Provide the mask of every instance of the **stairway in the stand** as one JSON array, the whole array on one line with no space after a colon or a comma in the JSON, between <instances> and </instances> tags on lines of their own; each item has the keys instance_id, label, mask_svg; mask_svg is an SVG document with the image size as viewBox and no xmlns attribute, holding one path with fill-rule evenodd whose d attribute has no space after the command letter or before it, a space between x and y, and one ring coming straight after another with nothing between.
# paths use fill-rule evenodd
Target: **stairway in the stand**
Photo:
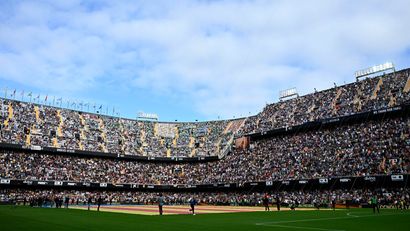
<instances>
[{"instance_id":1,"label":"stairway in the stand","mask_svg":"<svg viewBox=\"0 0 410 231\"><path fill-rule=\"evenodd\" d=\"M85 120L82 114L79 115L80 119L80 125L81 123L80 132L80 138L78 142L78 145L80 150L84 150L84 146L82 141L85 140L86 136L85 135L85 129L87 129L85 125Z\"/></svg>"},{"instance_id":2,"label":"stairway in the stand","mask_svg":"<svg viewBox=\"0 0 410 231\"><path fill-rule=\"evenodd\" d=\"M195 142L195 137L193 137L192 134L189 138L190 141L189 142L188 147L192 149L191 150L190 157L194 157L196 153Z\"/></svg>"},{"instance_id":3,"label":"stairway in the stand","mask_svg":"<svg viewBox=\"0 0 410 231\"><path fill-rule=\"evenodd\" d=\"M102 139L102 141L104 142L100 143L100 147L103 152L108 152L107 145L105 144L109 143L107 141L107 135L105 131L105 126L104 121L100 118L99 117L98 130L100 131L100 135Z\"/></svg>"},{"instance_id":4,"label":"stairway in the stand","mask_svg":"<svg viewBox=\"0 0 410 231\"><path fill-rule=\"evenodd\" d=\"M390 107L394 107L396 104L396 97L392 94L391 93L390 98L388 105Z\"/></svg>"},{"instance_id":5,"label":"stairway in the stand","mask_svg":"<svg viewBox=\"0 0 410 231\"><path fill-rule=\"evenodd\" d=\"M338 109L336 104L337 104L338 101L342 93L342 88L339 88L337 91L336 95L334 99L332 101L331 108L332 106L332 111L334 115L337 114Z\"/></svg>"},{"instance_id":6,"label":"stairway in the stand","mask_svg":"<svg viewBox=\"0 0 410 231\"><path fill-rule=\"evenodd\" d=\"M383 85L383 82L382 77L380 77L378 82L375 88L372 93L371 97L370 98L371 100L375 100L377 97L382 85Z\"/></svg>"},{"instance_id":7,"label":"stairway in the stand","mask_svg":"<svg viewBox=\"0 0 410 231\"><path fill-rule=\"evenodd\" d=\"M119 119L119 123L120 135L121 144L121 148L120 148L122 153L126 152L125 151L126 145L126 140L125 135L124 137L125 131L123 121L122 119Z\"/></svg>"},{"instance_id":8,"label":"stairway in the stand","mask_svg":"<svg viewBox=\"0 0 410 231\"><path fill-rule=\"evenodd\" d=\"M404 87L403 91L404 93L408 93L410 90L410 74L409 77L408 76L407 81Z\"/></svg>"},{"instance_id":9,"label":"stairway in the stand","mask_svg":"<svg viewBox=\"0 0 410 231\"><path fill-rule=\"evenodd\" d=\"M148 145L146 141L146 137L145 130L143 127L143 123L142 122L138 122L138 126L140 127L140 140L142 145L139 147L139 151L141 155L145 156L148 154L144 152L144 148L143 147Z\"/></svg>"},{"instance_id":10,"label":"stairway in the stand","mask_svg":"<svg viewBox=\"0 0 410 231\"><path fill-rule=\"evenodd\" d=\"M6 120L4 122L5 127L8 127L9 123L9 122L13 117L13 113L14 111L11 103L9 103L8 106L8 116Z\"/></svg>"},{"instance_id":11,"label":"stairway in the stand","mask_svg":"<svg viewBox=\"0 0 410 231\"><path fill-rule=\"evenodd\" d=\"M53 145L56 149L57 148L61 146L58 144L58 137L63 137L63 132L64 120L61 114L61 110L57 110L57 117L59 120L59 125L58 123L56 138L53 138Z\"/></svg>"}]
</instances>

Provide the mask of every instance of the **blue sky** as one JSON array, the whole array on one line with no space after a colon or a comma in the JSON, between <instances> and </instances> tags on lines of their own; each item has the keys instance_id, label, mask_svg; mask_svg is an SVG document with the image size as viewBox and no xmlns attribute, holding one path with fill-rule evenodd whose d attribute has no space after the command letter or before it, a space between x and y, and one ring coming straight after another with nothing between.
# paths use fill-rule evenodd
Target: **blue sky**
<instances>
[{"instance_id":1,"label":"blue sky","mask_svg":"<svg viewBox=\"0 0 410 231\"><path fill-rule=\"evenodd\" d=\"M334 83L354 82L353 71L389 61L393 61L398 69L410 67L410 32L410 5L407 0L379 1L340 1L336 0L296 1L289 0L283 1L160 1L67 1L42 0L38 1L0 1L0 73L1 95L7 87L9 94L17 88L16 98L21 100L21 91L35 95L41 94L42 101L48 94L48 104L54 97L66 100L108 106L111 114L113 106L123 117L135 118L138 111L158 114L162 121L188 121L238 117L259 112L266 103L276 102L280 90L295 87L302 94L331 87Z\"/></svg>"}]
</instances>

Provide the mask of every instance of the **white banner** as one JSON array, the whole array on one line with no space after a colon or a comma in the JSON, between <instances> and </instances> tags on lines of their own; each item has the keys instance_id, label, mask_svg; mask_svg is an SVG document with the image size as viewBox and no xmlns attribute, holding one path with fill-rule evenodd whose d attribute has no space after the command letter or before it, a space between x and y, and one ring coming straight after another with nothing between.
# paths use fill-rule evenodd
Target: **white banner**
<instances>
[{"instance_id":1,"label":"white banner","mask_svg":"<svg viewBox=\"0 0 410 231\"><path fill-rule=\"evenodd\" d=\"M279 92L279 98L285 98L291 96L297 95L297 91L296 88L293 88L289 89L283 90Z\"/></svg>"},{"instance_id":2,"label":"white banner","mask_svg":"<svg viewBox=\"0 0 410 231\"><path fill-rule=\"evenodd\" d=\"M8 179L0 179L0 184L10 184L10 180Z\"/></svg>"},{"instance_id":3,"label":"white banner","mask_svg":"<svg viewBox=\"0 0 410 231\"><path fill-rule=\"evenodd\" d=\"M54 184L56 186L62 186L63 184L63 182L59 181L55 181Z\"/></svg>"},{"instance_id":4,"label":"white banner","mask_svg":"<svg viewBox=\"0 0 410 231\"><path fill-rule=\"evenodd\" d=\"M37 145L33 145L29 148L32 150L34 150L38 151L42 150L42 147Z\"/></svg>"},{"instance_id":5,"label":"white banner","mask_svg":"<svg viewBox=\"0 0 410 231\"><path fill-rule=\"evenodd\" d=\"M326 178L321 178L323 179L319 179L319 183L322 184L327 184L328 183L328 179Z\"/></svg>"},{"instance_id":6,"label":"white banner","mask_svg":"<svg viewBox=\"0 0 410 231\"><path fill-rule=\"evenodd\" d=\"M404 179L403 175L391 175L392 182L393 181L403 181Z\"/></svg>"},{"instance_id":7,"label":"white banner","mask_svg":"<svg viewBox=\"0 0 410 231\"><path fill-rule=\"evenodd\" d=\"M386 63L361 70L355 72L355 78L368 75L376 73L387 70L392 69L394 69L394 64L390 62L386 62Z\"/></svg>"}]
</instances>

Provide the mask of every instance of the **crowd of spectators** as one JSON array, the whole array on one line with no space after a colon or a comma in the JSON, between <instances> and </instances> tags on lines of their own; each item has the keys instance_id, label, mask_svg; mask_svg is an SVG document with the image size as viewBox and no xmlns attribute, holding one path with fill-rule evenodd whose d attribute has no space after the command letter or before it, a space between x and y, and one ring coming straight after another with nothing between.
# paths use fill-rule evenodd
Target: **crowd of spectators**
<instances>
[{"instance_id":1,"label":"crowd of spectators","mask_svg":"<svg viewBox=\"0 0 410 231\"><path fill-rule=\"evenodd\" d=\"M53 147L67 149L158 157L173 157L214 156L219 155L224 148L230 145L229 141L232 136L264 131L284 127L297 125L316 120L347 115L404 104L410 100L410 95L406 89L406 84L409 77L410 69L371 78L345 85L272 104L267 105L261 113L246 119L187 123L168 123L148 121L140 121L100 115L12 100L0 99L0 142L7 143L14 143L29 146Z\"/></svg>"},{"instance_id":2,"label":"crowd of spectators","mask_svg":"<svg viewBox=\"0 0 410 231\"><path fill-rule=\"evenodd\" d=\"M279 192L267 191L261 192L198 192L194 193L182 192L161 192L165 204L170 205L181 205L188 204L191 198L195 198L199 204L214 205L249 206L262 206L262 201L264 197L268 197L270 203L274 204L278 203L283 206L296 206L311 207L315 206L324 207L330 207L333 200L338 204L344 204L350 206L366 205L369 201L371 197L377 196L381 206L394 206L398 208L407 209L410 204L410 190L406 188L391 189L379 188L377 189L360 189L346 190L342 189L332 190L283 191ZM131 204L148 205L157 203L159 193L155 192L106 191L89 191L67 190L39 190L17 189L4 189L0 191L0 202L7 203L12 203L41 206L52 203L56 198L61 199L68 199L69 205L86 205L91 197L92 203L96 203L98 198L103 198L103 204ZM38 201L43 202L38 205Z\"/></svg>"},{"instance_id":3,"label":"crowd of spectators","mask_svg":"<svg viewBox=\"0 0 410 231\"><path fill-rule=\"evenodd\" d=\"M249 117L240 132L242 134L267 131L272 129L298 125L308 122L329 118L350 115L362 112L396 106L409 102L410 95L405 89L406 84L410 74L410 68L402 71L366 79L352 83L340 86L335 86L334 88L279 102L267 105L262 112L255 116Z\"/></svg>"},{"instance_id":4,"label":"crowd of spectators","mask_svg":"<svg viewBox=\"0 0 410 231\"><path fill-rule=\"evenodd\" d=\"M0 178L22 180L47 180L122 184L126 183L174 185L181 184L188 185L266 181L305 179L346 176L363 176L410 173L410 117L405 116L323 128L280 135L251 142L247 149L234 149L221 160L202 163L178 163L140 162L117 159L106 159L83 156L55 155L40 153L0 150ZM0 142L34 146L64 148L100 152L118 153L156 157L191 156L208 156L217 155L228 146L234 135L274 129L326 118L341 116L408 103L410 99L407 83L410 71L403 71L368 79L289 100L269 105L258 115L239 120L186 123L168 123L132 120L105 116L10 100L0 99ZM42 190L38 191L2 189L0 193L0 201L43 198L39 201L51 201L55 198L70 197L73 203L84 203L89 198L104 197L108 203L129 203L146 204L155 203L157 193L133 192L98 192ZM366 203L374 191L360 190L347 191L335 190L331 191L297 191L283 192L279 195L267 192L274 199L278 196L283 203L313 204L319 202L327 203L333 199L355 203ZM202 203L233 205L260 205L265 192L245 193L214 193L164 193L165 201L170 204L185 204L192 196ZM409 205L409 190L380 190L378 194L382 203L391 205L403 201Z\"/></svg>"},{"instance_id":5,"label":"crowd of spectators","mask_svg":"<svg viewBox=\"0 0 410 231\"><path fill-rule=\"evenodd\" d=\"M198 184L231 183L241 184L246 182L303 179L340 176L363 176L387 174L410 173L410 118L401 117L319 129L312 131L302 131L298 133L283 135L251 142L249 149L236 149L224 158L218 161L202 163L175 163L139 162L115 159L108 159L85 157L41 154L37 153L24 153L5 151L0 152L0 178L31 180L56 180L60 181L120 183L155 184L164 184L168 185L181 184L193 185Z\"/></svg>"},{"instance_id":6,"label":"crowd of spectators","mask_svg":"<svg viewBox=\"0 0 410 231\"><path fill-rule=\"evenodd\" d=\"M64 109L13 100L0 99L0 142L18 144L26 146L37 146L110 153L136 155L155 157L179 157L216 156L227 145L227 141L239 128L232 130L228 129L236 121L215 121L191 123L169 123L150 121L140 121L107 116Z\"/></svg>"}]
</instances>

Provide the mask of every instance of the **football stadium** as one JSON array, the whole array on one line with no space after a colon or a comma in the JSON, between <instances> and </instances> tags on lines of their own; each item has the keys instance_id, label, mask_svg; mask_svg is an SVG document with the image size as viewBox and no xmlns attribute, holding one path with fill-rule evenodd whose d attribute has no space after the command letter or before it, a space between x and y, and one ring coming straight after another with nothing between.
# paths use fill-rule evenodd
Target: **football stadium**
<instances>
[{"instance_id":1,"label":"football stadium","mask_svg":"<svg viewBox=\"0 0 410 231\"><path fill-rule=\"evenodd\" d=\"M296 72L275 64L271 67L279 78L268 78L268 84L248 75L264 68L263 59L251 52L245 63L225 54L237 52L227 44L222 50L216 48L220 60L207 62L217 57L200 49L194 49L193 60L187 61L178 51L178 68L170 68L172 55L162 51L171 48L164 45L175 38L173 21L191 22L196 27L210 20L211 27L205 30L204 38L230 33L253 37L259 34L248 27L273 30L271 26L261 22L270 19L270 12L284 12L270 22L305 12L309 18L315 16L311 7L300 2L232 1L175 1L175 6L163 1L157 5L145 1L63 3L22 1L0 4L0 82L2 92L0 96L0 230L284 230L352 231L359 230L409 230L410 223L410 37L399 26L408 26L407 8L398 1L393 8L378 7L376 13L388 22L400 22L391 27L393 37L401 37L394 33L397 28L404 35L397 41L369 29L369 41L360 44L364 47L369 43L381 45L387 39L392 42L380 51L367 53L359 49L351 49L355 56L334 68L313 64L318 60L295 61L309 55L325 55L324 64L343 57L348 52L345 46L331 45L316 41L324 50L338 47L341 55L299 50L302 54L282 65L298 65ZM353 4L368 22L379 19L365 13L370 4L358 5L348 1L333 2L312 1L311 4L324 4L314 8L325 15L319 21L347 19L345 14L338 15L348 4ZM208 75L227 73L225 67L236 77L225 82L222 75L214 79ZM263 99L270 100L263 106L255 92L272 91ZM349 41L357 36L343 37L337 27L328 30ZM147 33L141 38L128 33L128 29ZM221 85L210 95L203 90L215 85ZM287 43L293 43L290 35L277 35ZM197 36L193 47L207 46ZM234 23L243 17L247 30ZM197 70L194 63L200 60L199 65L212 71ZM234 116L220 116L213 110L230 113ZM184 53L190 41L185 44L177 43ZM96 34L93 39L83 38L84 33ZM137 108L161 112L160 114L142 112ZM43 19L48 22L38 29L34 28ZM171 119L175 114L184 117L182 121ZM157 34L157 29L166 31L163 37ZM318 67L332 71L310 71ZM230 37L229 44L240 41ZM303 19L297 18L297 23L303 25ZM78 61L78 52L85 56ZM246 81L241 79L242 71L246 76ZM286 50L286 57L294 51ZM232 67L237 60L237 71ZM135 60L132 51L139 54ZM262 64L250 61L252 57ZM146 53L155 52L154 58ZM41 48L31 48L32 43ZM142 73L149 77L137 77Z\"/></svg>"}]
</instances>

